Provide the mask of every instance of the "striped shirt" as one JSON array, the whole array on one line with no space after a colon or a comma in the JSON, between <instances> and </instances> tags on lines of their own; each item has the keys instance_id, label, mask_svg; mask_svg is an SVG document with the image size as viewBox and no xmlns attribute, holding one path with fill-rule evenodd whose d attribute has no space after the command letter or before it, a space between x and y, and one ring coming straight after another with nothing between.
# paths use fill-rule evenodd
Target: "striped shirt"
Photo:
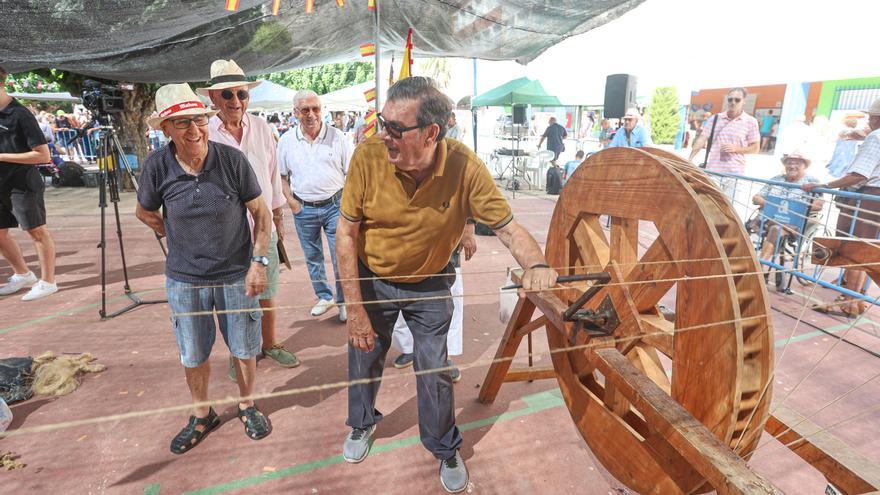
<instances>
[{"instance_id":1,"label":"striped shirt","mask_svg":"<svg viewBox=\"0 0 880 495\"><path fill-rule=\"evenodd\" d=\"M740 147L749 147L760 140L759 128L756 118L744 113L733 119L729 119L726 112L717 115L713 140L706 168L709 171L737 174L743 174L745 170L745 157L743 153L730 153L721 151L721 145L730 144ZM706 122L703 127L703 132L709 137L715 117L713 117Z\"/></svg>"},{"instance_id":2,"label":"striped shirt","mask_svg":"<svg viewBox=\"0 0 880 495\"><path fill-rule=\"evenodd\" d=\"M863 176L869 179L864 185L876 186L880 185L880 128L870 133L860 147L853 161L845 171L846 174L853 173Z\"/></svg>"}]
</instances>

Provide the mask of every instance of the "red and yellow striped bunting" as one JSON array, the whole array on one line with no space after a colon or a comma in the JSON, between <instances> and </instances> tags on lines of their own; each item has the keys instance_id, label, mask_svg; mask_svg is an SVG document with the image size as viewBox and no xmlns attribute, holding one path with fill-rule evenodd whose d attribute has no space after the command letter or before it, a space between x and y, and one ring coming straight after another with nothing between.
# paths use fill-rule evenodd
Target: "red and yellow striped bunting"
<instances>
[{"instance_id":1,"label":"red and yellow striped bunting","mask_svg":"<svg viewBox=\"0 0 880 495\"><path fill-rule=\"evenodd\" d=\"M365 91L364 90L364 95L367 103L374 101L376 98L376 88L372 88Z\"/></svg>"},{"instance_id":2,"label":"red and yellow striped bunting","mask_svg":"<svg viewBox=\"0 0 880 495\"><path fill-rule=\"evenodd\" d=\"M338 7L343 7L344 5L344 0L336 0Z\"/></svg>"},{"instance_id":3,"label":"red and yellow striped bunting","mask_svg":"<svg viewBox=\"0 0 880 495\"><path fill-rule=\"evenodd\" d=\"M376 111L372 110L367 113L365 117L366 128L364 132L365 137L369 137L375 135L377 132Z\"/></svg>"},{"instance_id":4,"label":"red and yellow striped bunting","mask_svg":"<svg viewBox=\"0 0 880 495\"><path fill-rule=\"evenodd\" d=\"M239 6L239 0L226 0L225 6L225 10L230 11L237 11Z\"/></svg>"},{"instance_id":5,"label":"red and yellow striped bunting","mask_svg":"<svg viewBox=\"0 0 880 495\"><path fill-rule=\"evenodd\" d=\"M376 0L368 0L368 10L373 11L377 10L376 9Z\"/></svg>"},{"instance_id":6,"label":"red and yellow striped bunting","mask_svg":"<svg viewBox=\"0 0 880 495\"><path fill-rule=\"evenodd\" d=\"M272 8L271 13L273 16L277 16L279 13L280 8L281 0L273 0Z\"/></svg>"},{"instance_id":7,"label":"red and yellow striped bunting","mask_svg":"<svg viewBox=\"0 0 880 495\"><path fill-rule=\"evenodd\" d=\"M360 45L360 53L362 57L367 57L374 56L376 52L375 51L375 43L367 43Z\"/></svg>"},{"instance_id":8,"label":"red and yellow striped bunting","mask_svg":"<svg viewBox=\"0 0 880 495\"><path fill-rule=\"evenodd\" d=\"M305 8L305 12L308 13L312 13L314 10L314 0L306 0Z\"/></svg>"}]
</instances>

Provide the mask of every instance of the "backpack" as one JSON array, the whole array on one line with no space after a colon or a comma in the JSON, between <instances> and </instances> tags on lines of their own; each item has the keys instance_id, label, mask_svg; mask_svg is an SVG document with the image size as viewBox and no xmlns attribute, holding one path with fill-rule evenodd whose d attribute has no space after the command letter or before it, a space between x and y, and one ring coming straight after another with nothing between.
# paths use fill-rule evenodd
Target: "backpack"
<instances>
[{"instance_id":1,"label":"backpack","mask_svg":"<svg viewBox=\"0 0 880 495\"><path fill-rule=\"evenodd\" d=\"M547 170L546 177L546 194L556 195L560 194L563 185L562 182L562 175L560 167L552 166Z\"/></svg>"},{"instance_id":2,"label":"backpack","mask_svg":"<svg viewBox=\"0 0 880 495\"><path fill-rule=\"evenodd\" d=\"M66 161L59 166L59 186L68 187L84 187L85 183L83 177L85 170L82 166L75 162L71 161Z\"/></svg>"}]
</instances>

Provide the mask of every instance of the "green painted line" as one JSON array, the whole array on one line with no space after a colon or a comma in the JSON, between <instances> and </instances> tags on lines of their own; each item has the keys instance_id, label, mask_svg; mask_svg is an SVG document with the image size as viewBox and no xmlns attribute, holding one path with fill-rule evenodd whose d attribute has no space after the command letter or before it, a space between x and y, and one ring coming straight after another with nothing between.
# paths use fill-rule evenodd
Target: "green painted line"
<instances>
[{"instance_id":1,"label":"green painted line","mask_svg":"<svg viewBox=\"0 0 880 495\"><path fill-rule=\"evenodd\" d=\"M149 485L144 489L144 495L159 495L160 493L160 484L158 483L154 483Z\"/></svg>"},{"instance_id":2,"label":"green painted line","mask_svg":"<svg viewBox=\"0 0 880 495\"><path fill-rule=\"evenodd\" d=\"M266 473L185 493L184 495L213 495L244 488L270 481L344 463L342 455L338 455L304 464L301 464L273 472ZM564 402L558 389L521 397L528 407L515 411L509 412L459 425L460 432L487 426L540 412L545 410L563 406ZM370 456L420 444L420 439L417 434L406 438L378 445L374 445L370 452ZM155 483L148 486L144 491L144 495L159 495L159 484Z\"/></svg>"},{"instance_id":3,"label":"green painted line","mask_svg":"<svg viewBox=\"0 0 880 495\"><path fill-rule=\"evenodd\" d=\"M93 303L68 310L62 311L23 322L4 328L0 328L0 335L16 330L64 316L69 316L80 313L87 310L97 308L101 303ZM127 299L127 296L122 295L108 300L107 302L110 303L118 301L123 299Z\"/></svg>"}]
</instances>

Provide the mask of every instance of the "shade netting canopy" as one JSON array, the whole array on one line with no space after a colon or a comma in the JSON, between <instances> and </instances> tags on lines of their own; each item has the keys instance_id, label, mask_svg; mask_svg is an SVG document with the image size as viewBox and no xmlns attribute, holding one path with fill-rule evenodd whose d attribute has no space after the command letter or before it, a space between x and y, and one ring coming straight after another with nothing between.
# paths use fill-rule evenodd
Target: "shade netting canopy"
<instances>
[{"instance_id":1,"label":"shade netting canopy","mask_svg":"<svg viewBox=\"0 0 880 495\"><path fill-rule=\"evenodd\" d=\"M547 93L539 81L523 77L508 82L476 97L471 102L471 107L525 105L540 106L563 106L558 98Z\"/></svg>"},{"instance_id":2,"label":"shade netting canopy","mask_svg":"<svg viewBox=\"0 0 880 495\"><path fill-rule=\"evenodd\" d=\"M368 0L346 0L341 8L333 0L315 0L315 12L305 13L305 0L282 0L279 16L271 15L272 0L240 0L236 13L224 10L225 0L6 0L0 9L1 26L0 62L10 73L41 68L55 68L107 79L134 82L206 81L212 60L232 58L251 75L336 62L361 60L359 45L377 40L382 53L388 50L402 51L409 27L414 29L414 56L474 57L491 60L514 60L527 63L558 42L612 21L645 0L379 0L379 32L377 38L375 17L367 7Z\"/></svg>"}]
</instances>

